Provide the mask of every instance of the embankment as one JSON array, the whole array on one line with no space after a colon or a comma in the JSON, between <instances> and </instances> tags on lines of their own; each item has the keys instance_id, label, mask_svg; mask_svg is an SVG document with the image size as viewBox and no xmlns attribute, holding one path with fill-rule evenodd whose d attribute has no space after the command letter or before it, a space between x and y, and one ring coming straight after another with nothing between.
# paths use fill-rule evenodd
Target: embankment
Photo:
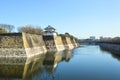
<instances>
[{"instance_id":1,"label":"embankment","mask_svg":"<svg viewBox=\"0 0 120 80\"><path fill-rule=\"evenodd\" d=\"M74 38L69 37L65 36L62 35L61 38L62 36L62 40L65 47L65 49L72 49L77 47L78 46Z\"/></svg>"},{"instance_id":2,"label":"embankment","mask_svg":"<svg viewBox=\"0 0 120 80\"><path fill-rule=\"evenodd\" d=\"M56 36L48 35L46 36L47 35L43 36L43 37L46 47L49 52L52 51L60 51L65 50L64 45L62 41L61 36Z\"/></svg>"},{"instance_id":3,"label":"embankment","mask_svg":"<svg viewBox=\"0 0 120 80\"><path fill-rule=\"evenodd\" d=\"M105 42L107 43L103 42L101 43L99 43L99 44L101 48L109 51L114 53L115 54L119 55L120 57L120 44L116 43L109 43Z\"/></svg>"},{"instance_id":4,"label":"embankment","mask_svg":"<svg viewBox=\"0 0 120 80\"><path fill-rule=\"evenodd\" d=\"M46 50L44 42L42 36L34 34L22 33L11 33L7 34L0 34L0 56L3 57L29 57L40 54L40 53L44 53L48 50Z\"/></svg>"},{"instance_id":5,"label":"embankment","mask_svg":"<svg viewBox=\"0 0 120 80\"><path fill-rule=\"evenodd\" d=\"M27 56L31 56L38 55L38 54L47 52L47 50L45 44L43 40L43 36L42 35L30 34L22 33L23 42L24 46Z\"/></svg>"},{"instance_id":6,"label":"embankment","mask_svg":"<svg viewBox=\"0 0 120 80\"><path fill-rule=\"evenodd\" d=\"M46 53L47 51L51 52L49 51L61 51L67 49L72 49L78 46L74 38L64 36L56 35L43 35L45 36L41 35L34 34L22 33L7 33L5 34L0 34L0 56L5 57L29 57L41 54L42 53Z\"/></svg>"},{"instance_id":7,"label":"embankment","mask_svg":"<svg viewBox=\"0 0 120 80\"><path fill-rule=\"evenodd\" d=\"M60 51L65 50L64 43L63 45L62 37L60 36L54 36L54 39L57 50Z\"/></svg>"}]
</instances>

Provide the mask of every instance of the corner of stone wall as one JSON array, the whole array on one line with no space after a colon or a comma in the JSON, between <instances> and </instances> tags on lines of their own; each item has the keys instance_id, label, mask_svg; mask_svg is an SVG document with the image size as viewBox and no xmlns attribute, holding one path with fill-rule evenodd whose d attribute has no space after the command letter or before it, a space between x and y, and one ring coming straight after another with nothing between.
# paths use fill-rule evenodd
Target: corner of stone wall
<instances>
[{"instance_id":1,"label":"corner of stone wall","mask_svg":"<svg viewBox=\"0 0 120 80\"><path fill-rule=\"evenodd\" d=\"M54 36L54 40L57 50L57 51L61 51L65 50L65 49L62 38L61 36Z\"/></svg>"},{"instance_id":2,"label":"corner of stone wall","mask_svg":"<svg viewBox=\"0 0 120 80\"><path fill-rule=\"evenodd\" d=\"M46 53L47 51L46 47L44 43L44 41L42 35L32 34L22 32L22 35L24 47L26 51L27 57L29 57L37 55L42 53Z\"/></svg>"}]
</instances>

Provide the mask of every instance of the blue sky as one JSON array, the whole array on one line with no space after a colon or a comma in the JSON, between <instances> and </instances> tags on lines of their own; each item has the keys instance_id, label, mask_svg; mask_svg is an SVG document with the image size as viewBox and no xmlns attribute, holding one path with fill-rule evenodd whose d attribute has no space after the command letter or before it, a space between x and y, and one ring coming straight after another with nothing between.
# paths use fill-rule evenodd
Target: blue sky
<instances>
[{"instance_id":1,"label":"blue sky","mask_svg":"<svg viewBox=\"0 0 120 80\"><path fill-rule=\"evenodd\" d=\"M28 25L26 24L38 25L44 28L50 25L56 28L58 33L63 33L68 32L73 35L79 38L88 38L89 36L93 36L100 37L98 36L113 37L120 36L120 0L0 0L0 23L11 24L15 26L17 30L18 25L19 26Z\"/></svg>"}]
</instances>

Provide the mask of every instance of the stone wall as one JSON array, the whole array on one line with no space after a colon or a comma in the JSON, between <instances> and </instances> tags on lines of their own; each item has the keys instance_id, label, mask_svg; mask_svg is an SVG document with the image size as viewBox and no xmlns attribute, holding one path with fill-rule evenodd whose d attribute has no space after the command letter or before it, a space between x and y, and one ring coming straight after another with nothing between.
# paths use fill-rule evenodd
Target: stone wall
<instances>
[{"instance_id":1,"label":"stone wall","mask_svg":"<svg viewBox=\"0 0 120 80\"><path fill-rule=\"evenodd\" d=\"M72 36L71 38L70 38L72 43L75 49L76 46L77 48L78 46L78 45L76 41Z\"/></svg>"},{"instance_id":2,"label":"stone wall","mask_svg":"<svg viewBox=\"0 0 120 80\"><path fill-rule=\"evenodd\" d=\"M0 34L0 56L7 57L7 56L10 57L29 57L37 55L42 53L46 53L48 51L61 51L67 49L72 49L76 47L77 47L77 45L74 39L72 37L72 39L69 37L56 35L52 36L48 35L45 36L33 34L23 33L9 33L7 34Z\"/></svg>"},{"instance_id":3,"label":"stone wall","mask_svg":"<svg viewBox=\"0 0 120 80\"><path fill-rule=\"evenodd\" d=\"M7 33L9 34L5 33L7 34L0 34L0 57L26 57L26 52L24 48L22 36L22 33Z\"/></svg>"},{"instance_id":4,"label":"stone wall","mask_svg":"<svg viewBox=\"0 0 120 80\"><path fill-rule=\"evenodd\" d=\"M44 43L43 38L41 35L32 34L24 33L10 33L6 34L0 34L0 56L5 57L29 57L34 56L39 54L44 53L47 51Z\"/></svg>"},{"instance_id":5,"label":"stone wall","mask_svg":"<svg viewBox=\"0 0 120 80\"><path fill-rule=\"evenodd\" d=\"M0 48L24 48L23 43L22 45L23 42L22 37L22 33L10 33L8 34L0 34Z\"/></svg>"},{"instance_id":6,"label":"stone wall","mask_svg":"<svg viewBox=\"0 0 120 80\"><path fill-rule=\"evenodd\" d=\"M64 35L61 36L62 40L62 41L64 45L65 49L72 49L78 47L77 43L74 38L64 36Z\"/></svg>"},{"instance_id":7,"label":"stone wall","mask_svg":"<svg viewBox=\"0 0 120 80\"><path fill-rule=\"evenodd\" d=\"M71 41L70 37L66 37L67 46L66 44L67 48L68 49L73 49L74 47Z\"/></svg>"},{"instance_id":8,"label":"stone wall","mask_svg":"<svg viewBox=\"0 0 120 80\"><path fill-rule=\"evenodd\" d=\"M55 46L54 36L52 36L46 35L48 36L43 36L44 41L47 49L47 51L51 52L52 51L57 51L56 44Z\"/></svg>"},{"instance_id":9,"label":"stone wall","mask_svg":"<svg viewBox=\"0 0 120 80\"><path fill-rule=\"evenodd\" d=\"M108 43L99 43L100 47L106 50L113 52L115 54L119 55L120 57L120 44Z\"/></svg>"},{"instance_id":10,"label":"stone wall","mask_svg":"<svg viewBox=\"0 0 120 80\"><path fill-rule=\"evenodd\" d=\"M46 53L47 51L45 44L43 40L43 36L42 35L30 34L22 33L23 39L24 49L25 47L26 54L28 57L37 55L42 53Z\"/></svg>"},{"instance_id":11,"label":"stone wall","mask_svg":"<svg viewBox=\"0 0 120 80\"><path fill-rule=\"evenodd\" d=\"M61 36L54 36L54 39L57 50L60 51L65 50L65 48L63 42L61 38Z\"/></svg>"},{"instance_id":12,"label":"stone wall","mask_svg":"<svg viewBox=\"0 0 120 80\"><path fill-rule=\"evenodd\" d=\"M11 64L5 65L3 64L2 65L0 64L0 80L9 80L10 79L10 80L15 80L16 77L19 80L22 78L23 69L25 69L23 68L23 65L11 65ZM14 79L12 79L13 77ZM8 78L10 78L8 79Z\"/></svg>"},{"instance_id":13,"label":"stone wall","mask_svg":"<svg viewBox=\"0 0 120 80\"><path fill-rule=\"evenodd\" d=\"M74 38L64 36L54 35L55 36L49 35L44 35L43 37L46 47L48 51L61 51L67 49L72 49L78 46Z\"/></svg>"}]
</instances>

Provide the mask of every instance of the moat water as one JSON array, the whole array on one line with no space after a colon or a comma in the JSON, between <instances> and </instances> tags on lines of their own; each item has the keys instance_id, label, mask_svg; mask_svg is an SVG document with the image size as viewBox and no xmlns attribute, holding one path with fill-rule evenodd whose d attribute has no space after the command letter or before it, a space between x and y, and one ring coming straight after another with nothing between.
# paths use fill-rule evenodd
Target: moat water
<instances>
[{"instance_id":1,"label":"moat water","mask_svg":"<svg viewBox=\"0 0 120 80\"><path fill-rule=\"evenodd\" d=\"M61 52L53 52L45 54L42 54L36 57L28 59L22 58L0 58L0 80L120 80L120 57L112 54L110 52L102 50L99 46L92 46L84 45L84 46L77 48L73 50L68 50Z\"/></svg>"}]
</instances>

